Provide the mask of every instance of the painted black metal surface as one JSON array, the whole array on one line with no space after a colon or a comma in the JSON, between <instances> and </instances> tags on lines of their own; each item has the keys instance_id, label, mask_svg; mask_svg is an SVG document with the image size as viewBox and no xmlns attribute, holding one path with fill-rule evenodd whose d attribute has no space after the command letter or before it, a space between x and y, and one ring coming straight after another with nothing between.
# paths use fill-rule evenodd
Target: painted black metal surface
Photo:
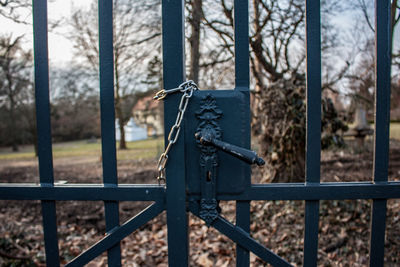
<instances>
[{"instance_id":1,"label":"painted black metal surface","mask_svg":"<svg viewBox=\"0 0 400 267\"><path fill-rule=\"evenodd\" d=\"M188 266L189 247L188 230L188 219L186 211L186 195L185 174L186 170L185 157L185 144L184 146L185 134L182 130L180 136L169 154L169 160L166 169L166 201L168 236L168 261L170 266ZM178 0L162 0L162 20L163 74L164 89L176 88L180 84L185 81L185 68L184 45L185 41L184 26L184 1ZM167 133L175 122L180 99L180 95L172 95L164 100L164 132ZM167 136L165 136L165 144L167 144ZM183 121L182 128L185 124L185 121Z\"/></svg>"},{"instance_id":2,"label":"painted black metal surface","mask_svg":"<svg viewBox=\"0 0 400 267\"><path fill-rule=\"evenodd\" d=\"M204 145L197 137L197 144L200 151L200 157L198 162L200 166L200 179L201 189L200 210L199 214L200 218L204 220L208 226L218 217L218 203L216 199L217 171L219 164L217 150L215 147ZM217 106L215 98L209 93L201 100L199 110L196 111L196 116L198 119L198 125L195 136L202 135L209 135L216 139L221 139L222 131L219 125L219 119L222 117L223 113ZM189 127L193 124L185 124Z\"/></svg>"},{"instance_id":3,"label":"painted black metal surface","mask_svg":"<svg viewBox=\"0 0 400 267\"><path fill-rule=\"evenodd\" d=\"M114 92L114 68L113 45L113 5L112 1L102 0L98 0L99 42L99 59L100 97L101 124L102 144L102 158L103 182L106 187L115 187L118 183L115 138L115 121ZM117 201L105 201L105 211L106 231L109 232L115 227L119 226L119 205ZM121 266L121 253L120 244L116 243L113 247L108 248L108 257L109 265L116 266Z\"/></svg>"},{"instance_id":4,"label":"painted black metal surface","mask_svg":"<svg viewBox=\"0 0 400 267\"><path fill-rule=\"evenodd\" d=\"M320 165L321 143L321 27L320 4L320 0L306 0L306 55L307 59L306 68L306 93L307 97L306 114L307 121L306 130L306 175L305 179L307 184L316 184L320 183ZM305 202L305 217L304 240L304 266L316 266L317 264L319 212L319 200L313 200Z\"/></svg>"},{"instance_id":5,"label":"painted black metal surface","mask_svg":"<svg viewBox=\"0 0 400 267\"><path fill-rule=\"evenodd\" d=\"M195 134L196 139L204 146L211 146L227 153L249 164L256 164L259 166L265 165L265 161L260 157L259 157L255 151L250 150L222 141L216 138L212 134L199 132Z\"/></svg>"},{"instance_id":6,"label":"painted black metal surface","mask_svg":"<svg viewBox=\"0 0 400 267\"><path fill-rule=\"evenodd\" d=\"M38 141L40 184L0 184L0 199L42 200L42 207L46 260L47 266L59 266L55 201L71 200L88 201L105 201L107 233L102 239L70 262L67 266L82 266L103 252L108 251L108 266L117 266L121 265L119 241L162 212L167 210L168 240L168 258L170 266L188 266L189 245L188 240L188 210L237 243L237 266L249 266L249 250L273 266L291 266L288 262L250 237L250 200L305 200L304 266L316 266L318 247L319 200L350 199L373 199L370 248L370 266L383 266L386 208L388 198L400 198L400 182L388 182L389 109L390 105L390 0L375 1L376 19L376 113L374 164L374 181L369 183L320 183L321 58L320 33L320 0L306 0L307 86L307 146L306 183L251 185L249 163L263 162L250 150L249 47L248 0L234 0L235 40L235 90L198 91L193 96L184 119L182 134L171 152L167 170L167 187L155 185L118 185L115 146L113 83L112 1L99 0L99 21L100 83L103 167L103 185L54 185L52 158L47 43L47 0L34 0L33 4L36 102ZM163 54L164 88L174 88L185 80L184 33L184 0L163 0ZM155 201L149 207L120 226L118 216L118 201ZM165 102L165 126L168 130L174 122L180 97L172 94ZM225 220L218 206L218 200L236 200L236 226Z\"/></svg>"},{"instance_id":7,"label":"painted black metal surface","mask_svg":"<svg viewBox=\"0 0 400 267\"><path fill-rule=\"evenodd\" d=\"M49 85L48 50L47 21L47 0L34 0L33 5L34 49L35 81L35 95L38 138L38 155L40 183L42 187L52 187L54 183L52 152L52 142L51 133ZM45 245L46 259L47 266L60 266L57 232L56 207L55 201L41 201Z\"/></svg>"},{"instance_id":8,"label":"painted black metal surface","mask_svg":"<svg viewBox=\"0 0 400 267\"><path fill-rule=\"evenodd\" d=\"M391 42L390 1L382 1L376 0L375 3L375 85L375 114L374 141L373 178L375 183L383 183L388 181L389 145L390 106L391 74ZM374 199L372 206L371 230L370 243L370 266L384 266L384 251L385 239L386 221L387 199Z\"/></svg>"},{"instance_id":9,"label":"painted black metal surface","mask_svg":"<svg viewBox=\"0 0 400 267\"><path fill-rule=\"evenodd\" d=\"M234 37L235 59L235 90L240 91L249 91L250 83L250 71L249 60L250 56L249 47L249 4L248 0L234 0ZM245 231L249 233L250 231L250 201L236 201L236 225L240 227ZM237 266L249 266L250 262L250 252L238 244L236 246L236 255L237 253L236 262ZM245 147L250 147L250 125L247 125L243 132L249 134L249 136L245 137L247 141ZM250 99L248 103L250 106Z\"/></svg>"},{"instance_id":10,"label":"painted black metal surface","mask_svg":"<svg viewBox=\"0 0 400 267\"><path fill-rule=\"evenodd\" d=\"M201 180L205 177L201 170L203 169L199 163L202 152L199 146L199 141L195 139L195 134L199 132L200 124L205 122L199 116L208 110L208 114L217 117L213 120L218 122L218 130L215 130L216 139L222 139L227 142L233 144L249 149L248 145L250 136L247 130L250 124L249 95L249 91L227 90L201 90L195 92L186 113L184 132L185 132L185 157L187 188L188 194L201 194ZM250 168L249 164L228 154L209 146L208 150L215 150L218 158L218 168L212 173L216 178L216 190L217 194L224 193L233 194L242 192L250 186ZM204 102L205 98L209 101Z\"/></svg>"}]
</instances>

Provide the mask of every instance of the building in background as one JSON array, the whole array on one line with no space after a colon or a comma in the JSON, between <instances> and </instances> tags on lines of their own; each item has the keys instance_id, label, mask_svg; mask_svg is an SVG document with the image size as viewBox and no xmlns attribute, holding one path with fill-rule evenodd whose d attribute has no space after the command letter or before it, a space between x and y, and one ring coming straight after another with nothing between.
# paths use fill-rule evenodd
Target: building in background
<instances>
[{"instance_id":1,"label":"building in background","mask_svg":"<svg viewBox=\"0 0 400 267\"><path fill-rule=\"evenodd\" d=\"M164 131L163 118L163 102L153 100L153 95L149 95L140 98L132 110L133 118L136 124L140 127L146 129L148 137L152 137L159 136L163 135Z\"/></svg>"},{"instance_id":2,"label":"building in background","mask_svg":"<svg viewBox=\"0 0 400 267\"><path fill-rule=\"evenodd\" d=\"M147 139L148 137L146 129L138 126L135 122L132 117L131 117L127 124L124 126L125 134L125 141L129 142L134 141ZM120 142L120 134L118 120L117 118L115 125L116 133L116 140Z\"/></svg>"}]
</instances>

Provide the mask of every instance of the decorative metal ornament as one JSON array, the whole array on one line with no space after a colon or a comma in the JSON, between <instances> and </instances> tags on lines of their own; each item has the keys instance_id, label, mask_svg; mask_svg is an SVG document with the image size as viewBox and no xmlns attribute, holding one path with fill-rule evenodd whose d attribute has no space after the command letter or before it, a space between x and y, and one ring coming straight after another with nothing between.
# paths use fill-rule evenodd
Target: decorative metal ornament
<instances>
[{"instance_id":1,"label":"decorative metal ornament","mask_svg":"<svg viewBox=\"0 0 400 267\"><path fill-rule=\"evenodd\" d=\"M222 117L222 111L217 106L215 98L211 94L207 94L200 102L200 109L196 112L196 116L199 120L198 129L197 127L196 134L197 144L201 151L200 156L199 163L201 167L201 189L200 212L200 217L205 221L208 226L218 217L218 203L216 199L217 168L218 162L217 148L203 144L199 137L202 136L208 136L209 138L221 140L222 135L222 131L218 123L218 119Z\"/></svg>"}]
</instances>

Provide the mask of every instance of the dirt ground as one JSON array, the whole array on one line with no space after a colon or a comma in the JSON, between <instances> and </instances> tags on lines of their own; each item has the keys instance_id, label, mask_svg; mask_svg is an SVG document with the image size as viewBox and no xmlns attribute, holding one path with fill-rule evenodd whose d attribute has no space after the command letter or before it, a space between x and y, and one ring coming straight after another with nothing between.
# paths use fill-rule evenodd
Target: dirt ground
<instances>
[{"instance_id":1,"label":"dirt ground","mask_svg":"<svg viewBox=\"0 0 400 267\"><path fill-rule=\"evenodd\" d=\"M366 200L354 201L321 201L320 208L318 264L322 266L368 266L369 231L371 202ZM45 260L40 205L39 201L0 201L0 266L45 266ZM251 235L273 251L295 265L301 266L303 253L304 209L304 201L253 201L251 207ZM61 260L64 264L102 237L105 231L103 202L94 202L59 201L57 205L58 232ZM123 266L167 266L167 232L165 224L165 212L126 238L121 243ZM212 228L207 228L203 222L190 215L189 219L190 233L190 266L235 266L235 248L233 242ZM366 181L372 178L372 149L367 147L359 150L351 149L322 152L321 176L323 181ZM101 183L101 164L99 160L88 160L76 158L55 160L54 167L56 182L81 183ZM400 266L400 200L389 200L387 213L385 251L385 266ZM155 161L145 160L141 161L118 161L119 183L153 183L155 174ZM0 182L38 182L37 161L13 162L0 162ZM389 169L390 180L400 180L400 143L391 142ZM123 202L120 205L120 219L122 223L134 215L150 203ZM221 203L223 216L234 222L234 202ZM106 266L107 258L104 253L87 266ZM251 266L266 266L252 254ZM255 181L262 179L255 170Z\"/></svg>"}]
</instances>

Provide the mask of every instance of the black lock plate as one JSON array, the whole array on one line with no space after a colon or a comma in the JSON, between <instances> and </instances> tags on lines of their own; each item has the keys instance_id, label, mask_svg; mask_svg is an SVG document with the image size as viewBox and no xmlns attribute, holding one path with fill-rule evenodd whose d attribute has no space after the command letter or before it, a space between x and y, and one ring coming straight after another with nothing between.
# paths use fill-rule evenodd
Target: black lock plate
<instances>
[{"instance_id":1,"label":"black lock plate","mask_svg":"<svg viewBox=\"0 0 400 267\"><path fill-rule=\"evenodd\" d=\"M186 112L185 117L184 129L185 133L185 158L187 183L187 189L189 194L201 194L201 181L207 179L207 177L201 177L202 173L200 163L200 152L199 144L195 137L196 132L197 132L202 121L199 117L199 113L204 112L204 105L212 99L214 99L216 107L215 111L210 113L219 114L213 121L217 124L218 130L221 134L220 139L231 144L246 148L250 148L250 122L249 95L249 91L231 90L200 90L195 92L191 99ZM242 192L250 186L251 182L251 169L249 164L217 149L216 186L216 193L231 194L237 194Z\"/></svg>"}]
</instances>

